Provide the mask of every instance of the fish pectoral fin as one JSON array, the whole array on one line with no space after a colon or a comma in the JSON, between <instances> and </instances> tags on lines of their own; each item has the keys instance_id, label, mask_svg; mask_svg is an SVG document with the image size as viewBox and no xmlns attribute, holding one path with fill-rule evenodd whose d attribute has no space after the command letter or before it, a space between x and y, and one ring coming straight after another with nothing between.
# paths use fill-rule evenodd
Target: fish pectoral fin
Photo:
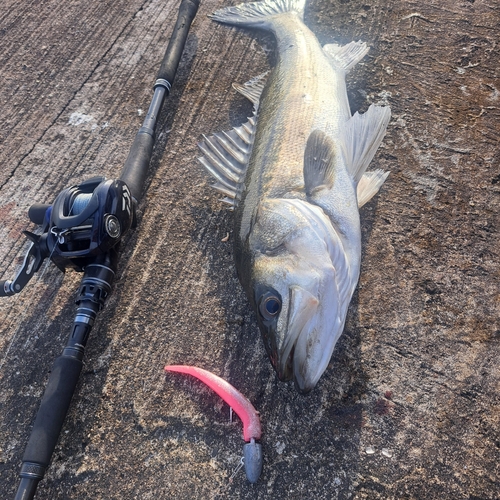
<instances>
[{"instance_id":1,"label":"fish pectoral fin","mask_svg":"<svg viewBox=\"0 0 500 500\"><path fill-rule=\"evenodd\" d=\"M341 154L340 149L335 141L320 130L314 130L309 136L306 145L304 156L304 164L303 171L306 195L310 196L316 191L324 188L329 189L334 185L336 165Z\"/></svg>"},{"instance_id":2,"label":"fish pectoral fin","mask_svg":"<svg viewBox=\"0 0 500 500\"><path fill-rule=\"evenodd\" d=\"M386 106L381 106L371 105L364 114L355 113L348 121L342 133L342 142L344 147L348 169L355 182L358 183L363 175L382 141L391 116L390 108Z\"/></svg>"},{"instance_id":3,"label":"fish pectoral fin","mask_svg":"<svg viewBox=\"0 0 500 500\"><path fill-rule=\"evenodd\" d=\"M242 85L233 83L232 85L235 90L250 100L254 105L254 113L256 113L258 109L261 95L264 89L268 77L269 71L266 72L255 77L250 80Z\"/></svg>"},{"instance_id":4,"label":"fish pectoral fin","mask_svg":"<svg viewBox=\"0 0 500 500\"><path fill-rule=\"evenodd\" d=\"M390 172L386 172L380 169L364 173L359 182L357 188L357 193L358 207L361 208L365 204L378 192L380 188L387 178Z\"/></svg>"},{"instance_id":5,"label":"fish pectoral fin","mask_svg":"<svg viewBox=\"0 0 500 500\"><path fill-rule=\"evenodd\" d=\"M363 42L359 41L355 42L354 41L343 46L336 44L328 44L323 46L323 50L330 63L335 69L347 72L359 62L369 51L369 47Z\"/></svg>"}]
</instances>

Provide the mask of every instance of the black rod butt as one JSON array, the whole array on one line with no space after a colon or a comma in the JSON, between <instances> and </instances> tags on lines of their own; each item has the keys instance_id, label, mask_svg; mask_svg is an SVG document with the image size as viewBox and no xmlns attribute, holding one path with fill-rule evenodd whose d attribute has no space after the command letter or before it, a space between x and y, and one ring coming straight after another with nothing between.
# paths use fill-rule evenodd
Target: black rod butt
<instances>
[{"instance_id":1,"label":"black rod butt","mask_svg":"<svg viewBox=\"0 0 500 500\"><path fill-rule=\"evenodd\" d=\"M36 478L32 478L22 477L14 500L31 500L34 498L37 486L40 480L40 479Z\"/></svg>"}]
</instances>

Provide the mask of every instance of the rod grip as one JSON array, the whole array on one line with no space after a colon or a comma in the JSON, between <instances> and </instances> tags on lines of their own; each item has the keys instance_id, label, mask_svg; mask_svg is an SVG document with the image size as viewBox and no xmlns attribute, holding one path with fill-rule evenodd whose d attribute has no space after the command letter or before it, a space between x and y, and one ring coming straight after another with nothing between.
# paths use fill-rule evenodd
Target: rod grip
<instances>
[{"instance_id":1,"label":"rod grip","mask_svg":"<svg viewBox=\"0 0 500 500\"><path fill-rule=\"evenodd\" d=\"M150 162L154 144L154 137L150 134L155 131L148 132L141 128L136 135L128 156L122 171L120 178L127 185L136 201L139 202L141 198Z\"/></svg>"},{"instance_id":2,"label":"rod grip","mask_svg":"<svg viewBox=\"0 0 500 500\"><path fill-rule=\"evenodd\" d=\"M49 464L61 430L83 365L82 361L76 358L62 355L56 359L51 373L41 403L23 458L23 462L28 462L46 468Z\"/></svg>"},{"instance_id":3,"label":"rod grip","mask_svg":"<svg viewBox=\"0 0 500 500\"><path fill-rule=\"evenodd\" d=\"M157 76L157 80L165 80L172 86L189 31L192 22L197 12L199 6L200 0L182 0L179 8L179 12L175 26L163 59ZM167 88L168 93L171 88Z\"/></svg>"}]
</instances>

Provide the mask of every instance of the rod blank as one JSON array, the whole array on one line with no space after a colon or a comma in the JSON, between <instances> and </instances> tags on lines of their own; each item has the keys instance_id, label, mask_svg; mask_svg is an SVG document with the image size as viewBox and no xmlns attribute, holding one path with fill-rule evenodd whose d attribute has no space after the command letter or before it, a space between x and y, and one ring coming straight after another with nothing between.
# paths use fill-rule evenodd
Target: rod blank
<instances>
[{"instance_id":1,"label":"rod blank","mask_svg":"<svg viewBox=\"0 0 500 500\"><path fill-rule=\"evenodd\" d=\"M154 87L154 95L147 115L142 126L137 133L121 174L120 179L126 183L137 203L141 200L154 146L157 120L166 97L170 92L182 54L191 24L199 7L199 0L183 0L179 8L178 18L161 64Z\"/></svg>"}]
</instances>

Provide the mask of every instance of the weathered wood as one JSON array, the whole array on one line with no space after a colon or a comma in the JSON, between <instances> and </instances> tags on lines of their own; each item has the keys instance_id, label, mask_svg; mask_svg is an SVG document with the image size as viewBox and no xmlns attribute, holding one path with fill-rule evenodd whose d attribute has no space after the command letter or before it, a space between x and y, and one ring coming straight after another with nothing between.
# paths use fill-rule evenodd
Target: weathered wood
<instances>
[{"instance_id":1,"label":"weathered wood","mask_svg":"<svg viewBox=\"0 0 500 500\"><path fill-rule=\"evenodd\" d=\"M83 376L48 473L39 487L39 499L218 498L405 498L496 499L500 490L499 318L500 312L498 215L500 203L498 4L479 0L427 2L400 1L314 0L308 7L306 21L323 43L366 40L373 50L348 78L352 110L365 109L372 102L388 102L394 111L388 134L373 164L392 172L380 195L362 210L364 247L362 274L343 336L325 375L309 397L299 396L291 386L277 381L262 347L255 321L235 276L231 247L232 215L220 206L196 160L199 136L239 124L251 108L230 86L233 81L243 82L265 70L272 38L214 24L205 16L226 3L210 0L201 3L160 129L152 173L139 228L127 241L113 294L91 335ZM50 202L62 188L97 174L118 175L150 100L152 84L175 20L178 3L171 0L132 0L16 2L5 0L0 7L0 279L10 279L22 260L28 207L34 202ZM0 300L0 481L4 498L14 497L22 454L53 361L62 349L70 327L79 275L46 266L19 296ZM262 411L264 468L259 484L249 486L242 471L231 479L242 453L241 423L229 423L229 410L214 394L194 381L162 374L165 363L193 363L228 379Z\"/></svg>"}]
</instances>

